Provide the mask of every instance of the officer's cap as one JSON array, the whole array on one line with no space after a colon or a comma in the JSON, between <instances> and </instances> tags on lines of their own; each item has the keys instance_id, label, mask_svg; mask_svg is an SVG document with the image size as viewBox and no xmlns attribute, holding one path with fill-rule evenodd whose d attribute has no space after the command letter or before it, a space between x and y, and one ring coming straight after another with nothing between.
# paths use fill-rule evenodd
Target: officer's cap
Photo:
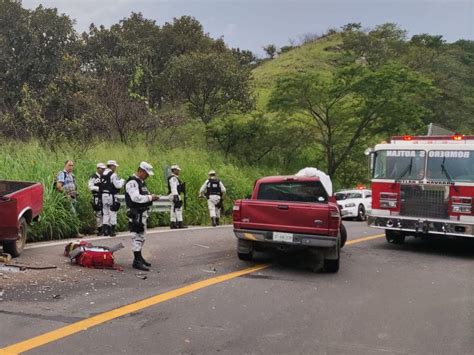
<instances>
[{"instance_id":1,"label":"officer's cap","mask_svg":"<svg viewBox=\"0 0 474 355\"><path fill-rule=\"evenodd\" d=\"M105 169L106 169L106 165L103 163L97 163L96 167L98 168Z\"/></svg>"},{"instance_id":2,"label":"officer's cap","mask_svg":"<svg viewBox=\"0 0 474 355\"><path fill-rule=\"evenodd\" d=\"M171 170L177 170L181 171L181 167L180 169L179 165L172 165L171 168Z\"/></svg>"},{"instance_id":3,"label":"officer's cap","mask_svg":"<svg viewBox=\"0 0 474 355\"><path fill-rule=\"evenodd\" d=\"M139 168L145 171L148 175L153 176L154 174L153 170L153 166L150 164L144 161L142 161L139 166Z\"/></svg>"},{"instance_id":4,"label":"officer's cap","mask_svg":"<svg viewBox=\"0 0 474 355\"><path fill-rule=\"evenodd\" d=\"M210 170L208 173L208 175L216 175L216 174L215 170Z\"/></svg>"},{"instance_id":5,"label":"officer's cap","mask_svg":"<svg viewBox=\"0 0 474 355\"><path fill-rule=\"evenodd\" d=\"M117 167L119 166L115 160L108 160L107 162L107 166L112 166L112 165Z\"/></svg>"}]
</instances>

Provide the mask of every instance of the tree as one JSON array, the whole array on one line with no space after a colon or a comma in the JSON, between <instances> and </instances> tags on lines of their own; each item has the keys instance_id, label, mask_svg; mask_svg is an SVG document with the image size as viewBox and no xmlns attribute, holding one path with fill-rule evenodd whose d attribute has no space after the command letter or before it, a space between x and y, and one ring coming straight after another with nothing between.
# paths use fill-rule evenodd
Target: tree
<instances>
[{"instance_id":1,"label":"tree","mask_svg":"<svg viewBox=\"0 0 474 355\"><path fill-rule=\"evenodd\" d=\"M267 105L270 110L294 115L294 119L301 121L315 131L315 139L324 149L328 174L333 176L361 139L371 134L388 131L395 133L406 126L415 127L420 125L420 118L426 111L422 104L423 98L434 93L432 83L405 67L398 65L386 65L375 71L359 65L351 65L338 70L332 77L327 78L315 73L301 73L279 79Z\"/></svg>"},{"instance_id":2,"label":"tree","mask_svg":"<svg viewBox=\"0 0 474 355\"><path fill-rule=\"evenodd\" d=\"M248 67L240 65L237 59L230 53L220 53L216 52L206 53L196 52L173 58L163 74L163 78L165 85L164 90L170 101L182 100L187 106L191 116L200 120L207 125L214 117L234 112L245 112L251 109L254 104L250 88L251 73Z\"/></svg>"},{"instance_id":3,"label":"tree","mask_svg":"<svg viewBox=\"0 0 474 355\"><path fill-rule=\"evenodd\" d=\"M274 44L270 44L268 45L263 47L264 50L270 59L274 59L274 58L277 53L277 49L275 45Z\"/></svg>"}]
</instances>

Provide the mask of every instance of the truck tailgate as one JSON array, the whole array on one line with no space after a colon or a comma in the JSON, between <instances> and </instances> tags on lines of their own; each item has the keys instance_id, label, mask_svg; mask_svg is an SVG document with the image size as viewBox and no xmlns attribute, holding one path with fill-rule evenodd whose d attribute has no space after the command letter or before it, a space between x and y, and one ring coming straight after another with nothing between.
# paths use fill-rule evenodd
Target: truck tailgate
<instances>
[{"instance_id":1,"label":"truck tailgate","mask_svg":"<svg viewBox=\"0 0 474 355\"><path fill-rule=\"evenodd\" d=\"M328 235L329 229L329 217L328 219L329 209L327 203L302 203L278 201L250 200L242 200L240 221L234 221L235 225L242 228L288 232L296 233Z\"/></svg>"}]
</instances>

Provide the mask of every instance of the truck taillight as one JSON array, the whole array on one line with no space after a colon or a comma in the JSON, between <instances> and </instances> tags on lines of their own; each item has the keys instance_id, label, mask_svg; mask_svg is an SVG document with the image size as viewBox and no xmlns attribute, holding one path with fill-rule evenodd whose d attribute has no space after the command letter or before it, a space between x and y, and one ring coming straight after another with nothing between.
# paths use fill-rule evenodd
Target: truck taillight
<instances>
[{"instance_id":1,"label":"truck taillight","mask_svg":"<svg viewBox=\"0 0 474 355\"><path fill-rule=\"evenodd\" d=\"M240 222L241 218L241 202L240 200L236 200L233 207L233 220L239 222Z\"/></svg>"},{"instance_id":2,"label":"truck taillight","mask_svg":"<svg viewBox=\"0 0 474 355\"><path fill-rule=\"evenodd\" d=\"M452 197L451 200L451 208L453 213L468 214L472 214L472 197Z\"/></svg>"},{"instance_id":3,"label":"truck taillight","mask_svg":"<svg viewBox=\"0 0 474 355\"><path fill-rule=\"evenodd\" d=\"M398 206L398 194L396 193L382 192L380 194L380 208L390 209L399 207Z\"/></svg>"}]
</instances>

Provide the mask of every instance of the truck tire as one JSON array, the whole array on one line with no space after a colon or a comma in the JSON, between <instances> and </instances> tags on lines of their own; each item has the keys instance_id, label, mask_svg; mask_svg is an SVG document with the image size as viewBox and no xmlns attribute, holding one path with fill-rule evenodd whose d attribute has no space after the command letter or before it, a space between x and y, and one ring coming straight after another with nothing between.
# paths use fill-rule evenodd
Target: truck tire
<instances>
[{"instance_id":1,"label":"truck tire","mask_svg":"<svg viewBox=\"0 0 474 355\"><path fill-rule=\"evenodd\" d=\"M358 215L357 220L360 221L364 221L368 218L367 217L365 208L361 203L358 208Z\"/></svg>"},{"instance_id":2,"label":"truck tire","mask_svg":"<svg viewBox=\"0 0 474 355\"><path fill-rule=\"evenodd\" d=\"M391 244L403 244L405 240L405 235L402 231L385 230L385 234L387 242Z\"/></svg>"},{"instance_id":3,"label":"truck tire","mask_svg":"<svg viewBox=\"0 0 474 355\"><path fill-rule=\"evenodd\" d=\"M341 222L340 236L341 234L341 248L343 248L347 240L347 231L344 225Z\"/></svg>"},{"instance_id":4,"label":"truck tire","mask_svg":"<svg viewBox=\"0 0 474 355\"><path fill-rule=\"evenodd\" d=\"M3 241L3 250L14 258L20 256L21 252L23 251L26 244L27 237L27 233L28 225L26 220L23 216L20 220L19 225L20 225L18 239L15 241Z\"/></svg>"},{"instance_id":5,"label":"truck tire","mask_svg":"<svg viewBox=\"0 0 474 355\"><path fill-rule=\"evenodd\" d=\"M247 261L251 261L253 258L253 243L250 241L246 240L238 239L237 246L237 251L238 257L240 260Z\"/></svg>"}]
</instances>

